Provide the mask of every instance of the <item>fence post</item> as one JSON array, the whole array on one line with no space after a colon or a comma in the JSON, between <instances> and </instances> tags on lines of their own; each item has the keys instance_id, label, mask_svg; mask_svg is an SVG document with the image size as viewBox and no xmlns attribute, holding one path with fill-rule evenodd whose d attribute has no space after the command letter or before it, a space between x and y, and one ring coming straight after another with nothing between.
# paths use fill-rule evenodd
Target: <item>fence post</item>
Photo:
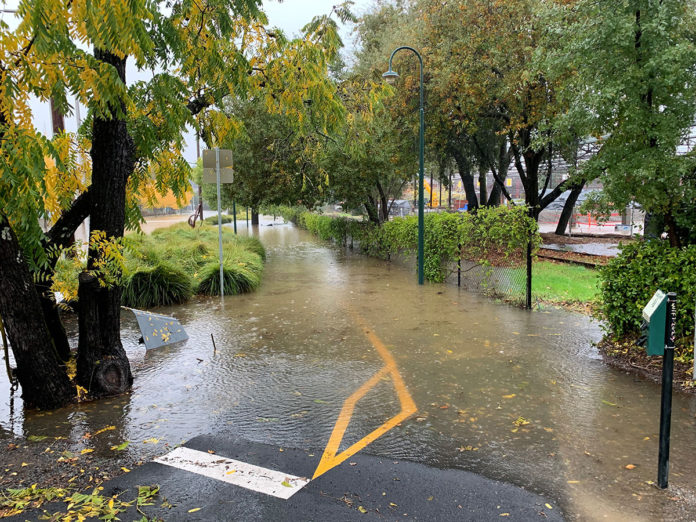
<instances>
[{"instance_id":1,"label":"fence post","mask_svg":"<svg viewBox=\"0 0 696 522\"><path fill-rule=\"evenodd\" d=\"M525 308L529 310L532 305L532 240L531 234L527 244L526 261L526 271L527 275L526 280L526 297Z\"/></svg>"},{"instance_id":2,"label":"fence post","mask_svg":"<svg viewBox=\"0 0 696 522\"><path fill-rule=\"evenodd\" d=\"M459 253L457 265L458 275L458 287L462 286L461 285L461 250L462 248L460 242L458 245L458 253Z\"/></svg>"}]
</instances>

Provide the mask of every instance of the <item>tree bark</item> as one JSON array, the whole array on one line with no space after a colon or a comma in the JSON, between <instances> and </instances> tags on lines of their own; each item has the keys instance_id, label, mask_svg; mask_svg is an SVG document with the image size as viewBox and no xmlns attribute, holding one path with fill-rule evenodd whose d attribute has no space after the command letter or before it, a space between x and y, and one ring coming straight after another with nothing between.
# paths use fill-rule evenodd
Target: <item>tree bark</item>
<instances>
[{"instance_id":1,"label":"tree bark","mask_svg":"<svg viewBox=\"0 0 696 522\"><path fill-rule=\"evenodd\" d=\"M22 254L18 241L5 215L0 214L0 302L0 313L2 317L17 366L16 374L23 391L23 398L27 406L43 409L51 409L63 406L71 402L75 396L75 389L61 365L45 321L42 310L29 268Z\"/></svg>"},{"instance_id":2,"label":"tree bark","mask_svg":"<svg viewBox=\"0 0 696 522\"><path fill-rule=\"evenodd\" d=\"M121 286L105 284L95 274L100 253L91 247L89 253L87 271L80 274L78 294L79 306L79 337L76 381L86 389L91 397L95 398L123 393L129 389L133 380L128 359L121 343L120 333ZM135 164L133 144L124 119L125 105L121 102L121 107L112 107L112 119L94 118L92 129L92 185L90 189L90 232L103 231L108 239L123 237L125 225L125 208L126 184ZM115 67L121 79L125 83L126 58L120 58L106 51L95 49L95 58Z\"/></svg>"},{"instance_id":3,"label":"tree bark","mask_svg":"<svg viewBox=\"0 0 696 522\"><path fill-rule=\"evenodd\" d=\"M461 152L453 152L453 156L457 165L466 194L469 210L478 208L479 204L469 162Z\"/></svg>"},{"instance_id":4,"label":"tree bark","mask_svg":"<svg viewBox=\"0 0 696 522\"><path fill-rule=\"evenodd\" d=\"M575 205L582 190L586 182L582 181L579 185L573 187L565 203L556 228L555 233L558 235L564 235L573 212Z\"/></svg>"},{"instance_id":5,"label":"tree bark","mask_svg":"<svg viewBox=\"0 0 696 522\"><path fill-rule=\"evenodd\" d=\"M259 225L259 213L257 208L252 207L251 214L251 222L252 226L255 225Z\"/></svg>"}]
</instances>

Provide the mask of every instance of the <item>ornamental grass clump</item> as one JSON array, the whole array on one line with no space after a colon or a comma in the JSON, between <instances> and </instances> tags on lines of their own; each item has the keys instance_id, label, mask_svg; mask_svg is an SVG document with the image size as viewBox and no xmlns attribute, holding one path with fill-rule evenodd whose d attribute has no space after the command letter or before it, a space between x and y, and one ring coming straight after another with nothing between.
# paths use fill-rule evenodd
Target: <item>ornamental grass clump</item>
<instances>
[{"instance_id":1,"label":"ornamental grass clump","mask_svg":"<svg viewBox=\"0 0 696 522\"><path fill-rule=\"evenodd\" d=\"M172 266L165 262L162 262L153 267L141 267L127 278L123 287L122 302L125 306L136 308L148 308L156 306L163 306L182 303L188 300L193 294L193 282L191 277L183 271Z\"/></svg>"},{"instance_id":2,"label":"ornamental grass clump","mask_svg":"<svg viewBox=\"0 0 696 522\"><path fill-rule=\"evenodd\" d=\"M130 235L126 254L123 296L122 301L124 305L137 308L147 308L181 303L189 299L194 292L209 295L219 295L218 232L217 227L204 224L194 229L185 224L179 224L156 230L150 235ZM223 248L225 283L225 296L254 291L260 284L266 252L258 238L237 236L228 227L223 229Z\"/></svg>"},{"instance_id":3,"label":"ornamental grass clump","mask_svg":"<svg viewBox=\"0 0 696 522\"><path fill-rule=\"evenodd\" d=\"M233 255L225 257L223 265L224 295L234 295L251 292L257 289L260 285L263 266L259 256L249 251L240 250ZM220 271L218 262L211 262L202 268L197 293L207 295L220 295Z\"/></svg>"}]
</instances>

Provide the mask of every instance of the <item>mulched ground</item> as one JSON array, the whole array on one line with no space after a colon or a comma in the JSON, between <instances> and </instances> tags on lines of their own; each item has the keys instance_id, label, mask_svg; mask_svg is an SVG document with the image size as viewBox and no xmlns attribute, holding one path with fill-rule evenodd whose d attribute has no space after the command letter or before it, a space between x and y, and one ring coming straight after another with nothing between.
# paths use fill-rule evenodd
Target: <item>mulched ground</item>
<instances>
[{"instance_id":1,"label":"mulched ground","mask_svg":"<svg viewBox=\"0 0 696 522\"><path fill-rule=\"evenodd\" d=\"M622 342L614 342L605 338L597 346L604 362L610 366L634 375L638 375L653 382L662 383L662 357L648 356L642 348L637 347L632 339ZM692 379L693 375L693 365L674 360L674 366L673 389L687 393L696 393L695 383Z\"/></svg>"}]
</instances>

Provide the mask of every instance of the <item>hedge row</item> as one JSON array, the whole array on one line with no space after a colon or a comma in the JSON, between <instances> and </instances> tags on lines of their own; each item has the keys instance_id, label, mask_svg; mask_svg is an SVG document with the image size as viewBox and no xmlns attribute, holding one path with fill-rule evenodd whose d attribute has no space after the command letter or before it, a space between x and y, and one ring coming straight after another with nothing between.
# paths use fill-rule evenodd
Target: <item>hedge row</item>
<instances>
[{"instance_id":1,"label":"hedge row","mask_svg":"<svg viewBox=\"0 0 696 522\"><path fill-rule=\"evenodd\" d=\"M622 247L620 254L600 271L600 313L612 335L617 338L639 334L642 320L641 312L656 290L677 293L677 334L678 344L684 346L692 343L694 330L694 311L696 295L696 244L681 248L672 248L666 241L652 240L632 243Z\"/></svg>"},{"instance_id":2,"label":"hedge row","mask_svg":"<svg viewBox=\"0 0 696 522\"><path fill-rule=\"evenodd\" d=\"M541 243L537 225L528 215L524 207L481 208L475 213L430 213L425 215L424 260L424 276L430 282L441 282L447 277L452 265L461 255L467 259L485 264L506 265L514 264L521 260L530 238L535 251ZM323 240L332 240L345 246L348 242L357 242L361 250L369 255L385 259L397 254L412 254L417 252L418 225L416 216L398 217L379 226L349 218L325 216L310 212L300 207L285 207L280 210L284 218L311 232Z\"/></svg>"}]
</instances>

